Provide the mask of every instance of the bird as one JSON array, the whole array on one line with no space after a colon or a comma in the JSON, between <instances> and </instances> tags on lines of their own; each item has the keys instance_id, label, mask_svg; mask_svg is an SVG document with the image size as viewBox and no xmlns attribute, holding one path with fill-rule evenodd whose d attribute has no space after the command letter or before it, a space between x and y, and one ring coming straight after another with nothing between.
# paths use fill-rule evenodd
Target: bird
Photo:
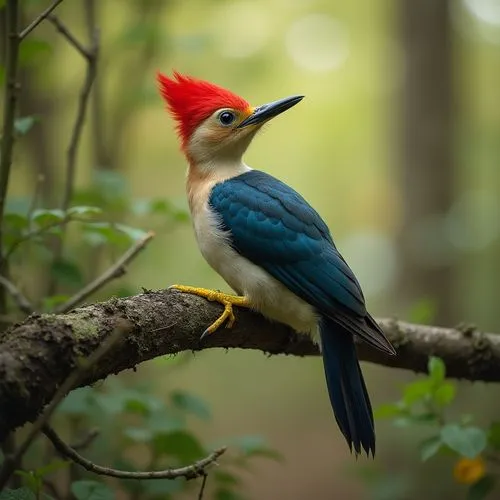
<instances>
[{"instance_id":1,"label":"bird","mask_svg":"<svg viewBox=\"0 0 500 500\"><path fill-rule=\"evenodd\" d=\"M299 103L304 95L294 95L254 107L243 98L219 85L174 71L171 77L158 71L156 77L159 91L176 126L181 148L187 162L186 191L193 227L199 250L208 263L237 294L233 295L213 290L183 285L171 286L181 292L194 294L222 304L225 310L203 333L202 338L215 332L222 326L232 327L235 321L234 307L250 308L271 320L286 324L296 331L310 335L320 345L328 394L336 421L352 453L375 457L375 431L372 407L358 359L355 344L356 337L390 356L397 353L374 318L368 313L360 284L337 248L327 225L315 209L296 191L285 183L265 172L253 169L244 162L243 156L256 134L267 122Z\"/></svg>"}]
</instances>

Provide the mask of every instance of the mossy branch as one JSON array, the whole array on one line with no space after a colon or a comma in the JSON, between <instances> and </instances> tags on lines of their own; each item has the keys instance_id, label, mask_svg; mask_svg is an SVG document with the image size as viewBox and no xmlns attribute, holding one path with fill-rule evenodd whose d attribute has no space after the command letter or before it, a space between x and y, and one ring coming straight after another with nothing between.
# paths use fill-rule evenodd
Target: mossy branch
<instances>
[{"instance_id":1,"label":"mossy branch","mask_svg":"<svg viewBox=\"0 0 500 500\"><path fill-rule=\"evenodd\" d=\"M259 315L243 309L237 310L237 321L232 330L223 330L200 342L199 337L204 330L221 312L221 306L198 297L173 290L161 290L121 299L114 299L76 309L69 313L57 315L31 315L22 323L14 326L0 336L0 441L13 429L36 418L83 357L88 357L118 328L124 333L109 352L101 358L78 384L87 385L123 370L134 368L139 363L159 356L216 347L254 349L268 353L302 356L319 354L318 348L308 336L296 334L284 325L269 322ZM437 356L445 360L449 377L486 381L500 381L500 335L483 333L471 328L443 328L413 324L382 318L379 322L398 351L398 356L387 356L362 344L358 346L360 359L390 367L408 369L417 372L425 372L429 356Z\"/></svg>"}]
</instances>

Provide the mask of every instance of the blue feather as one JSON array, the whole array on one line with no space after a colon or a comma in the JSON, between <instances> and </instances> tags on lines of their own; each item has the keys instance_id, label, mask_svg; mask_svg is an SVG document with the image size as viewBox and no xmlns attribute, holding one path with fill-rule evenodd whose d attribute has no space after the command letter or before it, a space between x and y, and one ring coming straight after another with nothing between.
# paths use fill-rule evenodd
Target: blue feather
<instances>
[{"instance_id":1,"label":"blue feather","mask_svg":"<svg viewBox=\"0 0 500 500\"><path fill-rule=\"evenodd\" d=\"M364 299L360 286L352 271L336 248L327 226L315 210L294 190L268 174L254 170L215 185L209 198L210 208L220 216L223 229L229 232L232 246L237 252L265 270L295 294L314 307L320 316L320 332L323 349L323 359L329 395L337 422L349 445L358 455L363 448L367 454L375 452L375 439L372 409L356 354L354 342L355 334L373 346L389 354L396 353L383 332L366 310Z\"/></svg>"},{"instance_id":2,"label":"blue feather","mask_svg":"<svg viewBox=\"0 0 500 500\"><path fill-rule=\"evenodd\" d=\"M390 354L394 354L394 350L376 323L367 312L361 288L353 273L336 248L328 228L317 212L294 190L279 180L263 172L252 170L216 185L210 194L209 205L221 218L224 229L230 232L234 249L280 281L291 291L350 332L357 335L373 346Z\"/></svg>"},{"instance_id":3,"label":"blue feather","mask_svg":"<svg viewBox=\"0 0 500 500\"><path fill-rule=\"evenodd\" d=\"M280 181L265 173L253 170L214 186L209 200L210 206L221 215L225 229L230 230L234 248L254 263L262 267L275 277L279 274L282 282L303 299L325 311L332 310L337 306L346 308L356 315L364 316L366 311L360 286L354 275L336 249L327 226L314 209L295 191Z\"/></svg>"},{"instance_id":4,"label":"blue feather","mask_svg":"<svg viewBox=\"0 0 500 500\"><path fill-rule=\"evenodd\" d=\"M369 455L375 456L375 435L373 415L370 401L356 353L353 337L350 333L342 330L328 318L322 318L320 326L323 360L329 396L336 420L350 448L354 448L355 454L360 454L362 449Z\"/></svg>"}]
</instances>

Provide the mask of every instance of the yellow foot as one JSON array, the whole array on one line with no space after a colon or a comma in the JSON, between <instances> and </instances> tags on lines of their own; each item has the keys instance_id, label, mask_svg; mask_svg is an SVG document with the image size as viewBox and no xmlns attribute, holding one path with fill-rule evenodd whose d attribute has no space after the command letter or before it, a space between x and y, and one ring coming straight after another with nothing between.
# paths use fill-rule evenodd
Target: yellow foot
<instances>
[{"instance_id":1,"label":"yellow foot","mask_svg":"<svg viewBox=\"0 0 500 500\"><path fill-rule=\"evenodd\" d=\"M200 338L200 340L206 336L215 332L227 321L226 328L231 328L236 320L233 311L233 306L244 307L250 307L249 300L245 297L226 294L218 291L190 286L180 285L173 285L168 288L173 288L185 293L193 294L205 298L210 301L216 301L220 303L224 306L224 310L221 316L208 327L203 333Z\"/></svg>"}]
</instances>

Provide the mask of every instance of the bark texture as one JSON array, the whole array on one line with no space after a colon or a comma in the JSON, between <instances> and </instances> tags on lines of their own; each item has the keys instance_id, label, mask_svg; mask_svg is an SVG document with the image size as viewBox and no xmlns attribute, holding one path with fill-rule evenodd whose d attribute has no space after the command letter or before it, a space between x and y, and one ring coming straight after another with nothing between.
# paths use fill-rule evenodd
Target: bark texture
<instances>
[{"instance_id":1,"label":"bark texture","mask_svg":"<svg viewBox=\"0 0 500 500\"><path fill-rule=\"evenodd\" d=\"M296 334L284 325L269 322L261 316L244 309L238 309L236 325L230 330L222 330L201 342L199 338L204 329L222 312L222 305L173 290L162 290L90 305L60 315L34 314L0 335L0 441L12 430L28 421L33 421L54 395L57 389L78 365L82 357L87 357L112 334L118 330L123 334L106 355L98 361L80 385L86 385L161 355L212 348L232 348L255 349L268 353L302 356L319 354L318 348L308 336ZM362 344L358 345L360 359L378 364L421 372L425 371L429 355L437 355L446 362L448 377L487 381L500 381L500 335L482 333L472 328L444 328L411 324L382 318L379 322L398 351L398 356L389 357Z\"/></svg>"}]
</instances>

